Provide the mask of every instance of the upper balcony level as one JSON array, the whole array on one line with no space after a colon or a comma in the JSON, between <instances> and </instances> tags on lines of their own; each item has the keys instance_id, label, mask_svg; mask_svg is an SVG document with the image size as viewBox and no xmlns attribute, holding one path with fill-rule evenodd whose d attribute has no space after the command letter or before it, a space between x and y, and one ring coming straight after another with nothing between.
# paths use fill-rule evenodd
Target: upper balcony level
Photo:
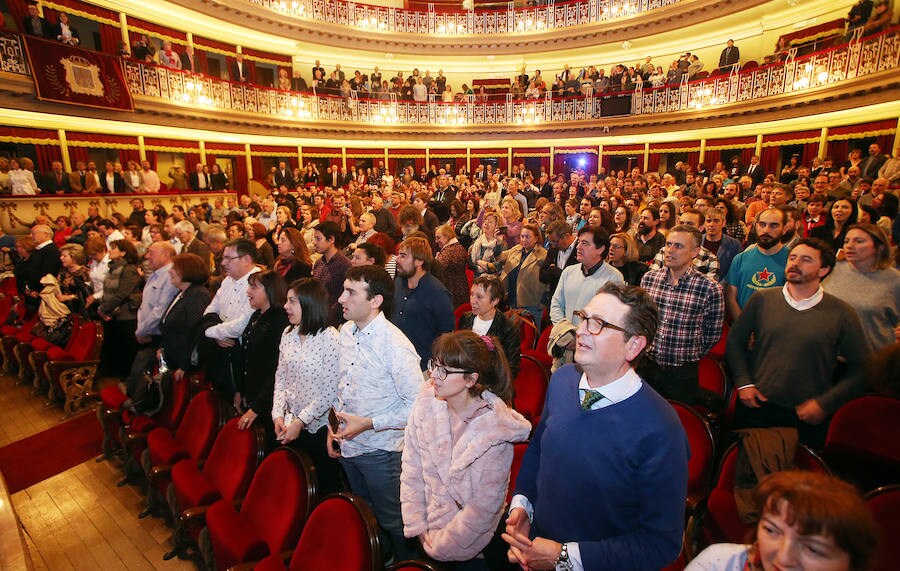
<instances>
[{"instance_id":1,"label":"upper balcony level","mask_svg":"<svg viewBox=\"0 0 900 571\"><path fill-rule=\"evenodd\" d=\"M542 0L536 5L517 7L514 2L500 3L502 9L442 10L429 3L427 10L381 6L342 0L171 0L175 4L230 22L320 45L412 54L448 53L493 54L535 53L551 50L589 48L602 44L645 38L651 29L654 35L678 31L690 26L707 24L713 15L720 18L757 9L749 18L754 19L783 8L764 7L773 4L768 0L572 0L564 2ZM738 25L742 20L738 18L727 25Z\"/></svg>"},{"instance_id":2,"label":"upper balcony level","mask_svg":"<svg viewBox=\"0 0 900 571\"><path fill-rule=\"evenodd\" d=\"M898 100L900 53L900 26L825 50L762 66L752 63L704 78L656 88L596 94L586 85L580 97L544 96L538 99L515 100L509 95L483 101L473 96L446 103L433 99L422 102L398 100L394 94L381 99L362 99L355 91L342 96L287 91L228 81L200 74L194 74L132 59L121 60L127 87L135 98L135 111L143 116L142 120L177 126L209 128L211 124L254 134L280 133L313 138L416 139L443 140L557 138L632 134L766 121ZM0 40L0 68L7 73L0 89L0 107L111 118L110 113L62 104L33 101L28 95L34 92L18 35L5 33Z\"/></svg>"}]
</instances>

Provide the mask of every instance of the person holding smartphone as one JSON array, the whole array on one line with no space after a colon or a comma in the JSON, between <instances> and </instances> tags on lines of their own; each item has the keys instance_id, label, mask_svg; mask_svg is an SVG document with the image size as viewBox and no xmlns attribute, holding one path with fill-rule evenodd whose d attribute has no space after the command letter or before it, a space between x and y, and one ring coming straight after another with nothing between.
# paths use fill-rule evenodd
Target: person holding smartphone
<instances>
[{"instance_id":1,"label":"person holding smartphone","mask_svg":"<svg viewBox=\"0 0 900 571\"><path fill-rule=\"evenodd\" d=\"M326 454L327 425L338 390L338 361L339 339L338 331L329 324L330 308L326 291L319 281L303 278L289 284L285 306L289 325L282 333L274 388L272 414L276 439L280 444L292 446L307 453L313 461L317 471L320 493L325 494L340 491L342 484L341 469L337 461Z\"/></svg>"}]
</instances>

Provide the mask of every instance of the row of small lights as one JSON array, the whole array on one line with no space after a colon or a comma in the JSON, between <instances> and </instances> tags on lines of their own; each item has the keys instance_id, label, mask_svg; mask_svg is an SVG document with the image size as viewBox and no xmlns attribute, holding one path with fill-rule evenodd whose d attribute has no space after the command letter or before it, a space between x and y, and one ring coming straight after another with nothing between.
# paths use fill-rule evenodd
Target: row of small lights
<instances>
[{"instance_id":1,"label":"row of small lights","mask_svg":"<svg viewBox=\"0 0 900 571\"><path fill-rule=\"evenodd\" d=\"M811 63L807 63L804 67L805 75L799 79L795 80L793 83L794 90L802 89L809 87L814 69L814 67ZM820 84L822 83L826 83L829 77L828 71L822 66L820 66L816 74L816 78Z\"/></svg>"},{"instance_id":2,"label":"row of small lights","mask_svg":"<svg viewBox=\"0 0 900 571\"><path fill-rule=\"evenodd\" d=\"M540 123L542 120L541 116L538 114L535 105L527 105L523 107L520 115L516 117L516 124L531 124Z\"/></svg>"}]
</instances>

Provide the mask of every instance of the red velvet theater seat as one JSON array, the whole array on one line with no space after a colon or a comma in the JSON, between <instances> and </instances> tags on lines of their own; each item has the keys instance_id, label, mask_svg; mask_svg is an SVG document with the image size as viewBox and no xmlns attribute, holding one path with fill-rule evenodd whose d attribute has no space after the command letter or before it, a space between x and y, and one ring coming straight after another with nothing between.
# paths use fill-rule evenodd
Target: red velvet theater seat
<instances>
[{"instance_id":1,"label":"red velvet theater seat","mask_svg":"<svg viewBox=\"0 0 900 571\"><path fill-rule=\"evenodd\" d=\"M220 499L232 500L242 498L248 489L254 473L265 452L265 431L258 423L250 429L241 430L237 427L241 417L234 417L220 431L201 471L194 463L187 459L179 461L172 468L172 484L180 509L184 510L192 507L211 504Z\"/></svg>"},{"instance_id":2,"label":"red velvet theater seat","mask_svg":"<svg viewBox=\"0 0 900 571\"><path fill-rule=\"evenodd\" d=\"M897 540L900 536L900 484L876 489L866 495L865 500L873 515L880 534L879 550L876 556L876 561L872 571L895 571L897 563L900 558L900 544Z\"/></svg>"},{"instance_id":3,"label":"red velvet theater seat","mask_svg":"<svg viewBox=\"0 0 900 571\"><path fill-rule=\"evenodd\" d=\"M900 483L900 399L886 396L868 395L850 401L836 411L830 423L823 454L828 464L837 475L855 484L861 490L866 491L882 486Z\"/></svg>"},{"instance_id":4,"label":"red velvet theater seat","mask_svg":"<svg viewBox=\"0 0 900 571\"><path fill-rule=\"evenodd\" d=\"M191 459L184 459L173 465L167 498L174 520L173 549L165 555L163 559L169 559L180 554L189 544L190 538L196 539L196 534L202 526L204 511L192 509L209 505L220 499L231 501L243 498L248 489L254 473L265 453L265 430L259 422L247 430L239 430L240 417L236 417L227 422L218 435L201 471Z\"/></svg>"},{"instance_id":5,"label":"red velvet theater seat","mask_svg":"<svg viewBox=\"0 0 900 571\"><path fill-rule=\"evenodd\" d=\"M745 525L740 518L734 496L738 443L730 446L723 455L714 485L707 498L705 512L698 517L691 515L688 527L693 536L687 544L698 543L700 549L715 543L744 543L751 528ZM797 450L794 469L828 473L828 469L823 460L805 445L799 444Z\"/></svg>"},{"instance_id":6,"label":"red velvet theater seat","mask_svg":"<svg viewBox=\"0 0 900 571\"><path fill-rule=\"evenodd\" d=\"M548 383L547 375L541 364L535 359L527 355L522 355L519 373L513 381L515 393L513 405L515 409L535 426L540 418L544 404Z\"/></svg>"},{"instance_id":7,"label":"red velvet theater seat","mask_svg":"<svg viewBox=\"0 0 900 571\"><path fill-rule=\"evenodd\" d=\"M238 511L233 502L223 499L214 503L206 512L206 527L212 547L214 562L206 562L210 567L214 563L216 569L224 570L239 563L261 560L271 554L277 554L296 545L311 510L317 501L317 487L315 470L311 461L305 454L282 446L268 456L257 469L246 495ZM319 569L340 569L335 565L327 565ZM337 535L343 536L342 528Z\"/></svg>"},{"instance_id":8,"label":"red velvet theater seat","mask_svg":"<svg viewBox=\"0 0 900 571\"><path fill-rule=\"evenodd\" d=\"M191 398L191 385L189 379L185 377L178 381L173 381L171 390L164 400L163 407L155 416L135 415L119 409L126 397L117 387L111 387L101 392L102 405L98 410L98 417L104 430L104 443L108 434L112 441L112 435L118 433L120 446L127 451L125 458L125 470L127 475L132 475L138 468L141 455L146 446L146 440L149 432L155 428L161 427L173 430L180 424ZM109 448L114 446L111 441Z\"/></svg>"},{"instance_id":9,"label":"red velvet theater seat","mask_svg":"<svg viewBox=\"0 0 900 571\"><path fill-rule=\"evenodd\" d=\"M312 512L291 558L289 568L285 567L282 557L278 554L269 555L253 568L258 571L311 571L331 569L346 571L376 571L383 568L377 523L371 509L359 498L351 494L339 493L326 498Z\"/></svg>"},{"instance_id":10,"label":"red velvet theater seat","mask_svg":"<svg viewBox=\"0 0 900 571\"><path fill-rule=\"evenodd\" d=\"M674 401L668 401L675 410L687 435L690 448L690 456L688 464L689 473L687 502L689 511L694 509L705 496L709 488L715 456L715 441L709 425L703 417L690 407L682 403Z\"/></svg>"},{"instance_id":11,"label":"red velvet theater seat","mask_svg":"<svg viewBox=\"0 0 900 571\"><path fill-rule=\"evenodd\" d=\"M158 427L149 432L147 439L147 447L142 454L141 463L149 483L148 490L148 509L141 513L141 517L145 517L161 504L159 494L164 494L169 484L172 465L181 460L187 459L196 464L206 459L212 447L225 415L221 402L215 392L207 391L197 395L191 401L180 424L174 432L166 428Z\"/></svg>"}]
</instances>

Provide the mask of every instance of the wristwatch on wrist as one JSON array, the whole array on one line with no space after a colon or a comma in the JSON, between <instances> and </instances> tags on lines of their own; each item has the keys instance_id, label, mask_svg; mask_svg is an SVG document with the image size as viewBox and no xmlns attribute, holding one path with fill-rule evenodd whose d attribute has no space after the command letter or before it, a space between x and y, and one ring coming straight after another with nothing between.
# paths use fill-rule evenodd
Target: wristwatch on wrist
<instances>
[{"instance_id":1,"label":"wristwatch on wrist","mask_svg":"<svg viewBox=\"0 0 900 571\"><path fill-rule=\"evenodd\" d=\"M555 571L573 571L574 568L569 558L568 552L568 548L567 543L563 543L558 557L555 566Z\"/></svg>"}]
</instances>

